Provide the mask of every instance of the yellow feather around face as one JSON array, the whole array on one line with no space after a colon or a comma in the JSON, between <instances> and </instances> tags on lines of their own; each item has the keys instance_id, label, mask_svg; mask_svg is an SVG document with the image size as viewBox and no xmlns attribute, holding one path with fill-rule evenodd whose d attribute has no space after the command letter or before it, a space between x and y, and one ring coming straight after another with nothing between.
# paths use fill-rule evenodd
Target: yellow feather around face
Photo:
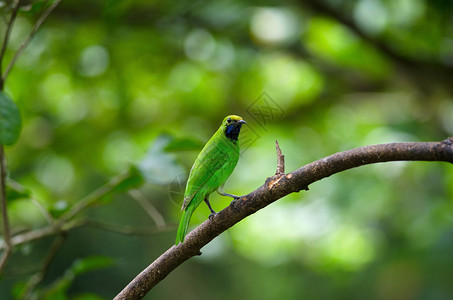
<instances>
[{"instance_id":1,"label":"yellow feather around face","mask_svg":"<svg viewBox=\"0 0 453 300\"><path fill-rule=\"evenodd\" d=\"M222 123L223 124L227 124L228 120L237 122L238 121L243 120L242 117L235 115L230 115L226 117L225 118Z\"/></svg>"}]
</instances>

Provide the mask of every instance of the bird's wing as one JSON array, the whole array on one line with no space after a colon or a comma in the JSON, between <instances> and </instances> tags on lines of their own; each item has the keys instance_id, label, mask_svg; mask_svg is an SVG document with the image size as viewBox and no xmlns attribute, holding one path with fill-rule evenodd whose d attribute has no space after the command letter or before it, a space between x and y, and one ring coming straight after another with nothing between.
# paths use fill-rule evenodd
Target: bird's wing
<instances>
[{"instance_id":1,"label":"bird's wing","mask_svg":"<svg viewBox=\"0 0 453 300\"><path fill-rule=\"evenodd\" d=\"M207 182L211 179L214 174L222 168L230 157L228 153L224 147L220 147L216 144L212 144L207 147L206 151L202 151L199 156L196 160L189 176L189 177L185 193L184 201L182 206L182 210L184 210L194 197L197 192L202 188L206 186Z\"/></svg>"}]
</instances>

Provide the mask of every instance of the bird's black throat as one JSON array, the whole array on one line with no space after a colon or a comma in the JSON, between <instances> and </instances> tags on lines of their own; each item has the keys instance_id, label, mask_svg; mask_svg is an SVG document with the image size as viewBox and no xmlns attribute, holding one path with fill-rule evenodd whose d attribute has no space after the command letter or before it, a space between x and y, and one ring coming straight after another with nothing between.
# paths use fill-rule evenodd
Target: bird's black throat
<instances>
[{"instance_id":1,"label":"bird's black throat","mask_svg":"<svg viewBox=\"0 0 453 300\"><path fill-rule=\"evenodd\" d=\"M241 123L235 123L237 124L233 124L226 126L225 132L225 136L230 139L234 141L238 141L238 136L240 132L242 125Z\"/></svg>"}]
</instances>

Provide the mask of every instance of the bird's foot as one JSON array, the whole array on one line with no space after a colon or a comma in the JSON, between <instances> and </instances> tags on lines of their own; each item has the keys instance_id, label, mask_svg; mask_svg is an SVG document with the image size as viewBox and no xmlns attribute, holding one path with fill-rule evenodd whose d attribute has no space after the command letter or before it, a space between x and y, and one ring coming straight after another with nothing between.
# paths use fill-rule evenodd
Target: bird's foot
<instances>
[{"instance_id":1,"label":"bird's foot","mask_svg":"<svg viewBox=\"0 0 453 300\"><path fill-rule=\"evenodd\" d=\"M234 208L234 205L237 201L237 199L234 199L234 200L230 202L229 206L232 208Z\"/></svg>"},{"instance_id":2,"label":"bird's foot","mask_svg":"<svg viewBox=\"0 0 453 300\"><path fill-rule=\"evenodd\" d=\"M212 221L214 217L215 217L217 213L216 212L212 212L209 216L210 217L208 217L210 221Z\"/></svg>"},{"instance_id":3,"label":"bird's foot","mask_svg":"<svg viewBox=\"0 0 453 300\"><path fill-rule=\"evenodd\" d=\"M237 196L233 194L225 193L223 190L223 186L217 189L218 194L220 194L222 196L226 196L231 197L235 199L241 198L239 197L241 196Z\"/></svg>"},{"instance_id":4,"label":"bird's foot","mask_svg":"<svg viewBox=\"0 0 453 300\"><path fill-rule=\"evenodd\" d=\"M240 196L235 195L233 194L224 193L220 194L223 196L227 196L232 198L236 200L242 197Z\"/></svg>"},{"instance_id":5,"label":"bird's foot","mask_svg":"<svg viewBox=\"0 0 453 300\"><path fill-rule=\"evenodd\" d=\"M233 196L234 200L230 202L229 206L234 209L235 208L235 204L238 200L242 198L242 196L234 196L234 198Z\"/></svg>"},{"instance_id":6,"label":"bird's foot","mask_svg":"<svg viewBox=\"0 0 453 300\"><path fill-rule=\"evenodd\" d=\"M209 202L208 198L205 198L204 200L208 207L211 212L210 216L209 217L210 221L213 215L214 216L216 213L212 208Z\"/></svg>"}]
</instances>

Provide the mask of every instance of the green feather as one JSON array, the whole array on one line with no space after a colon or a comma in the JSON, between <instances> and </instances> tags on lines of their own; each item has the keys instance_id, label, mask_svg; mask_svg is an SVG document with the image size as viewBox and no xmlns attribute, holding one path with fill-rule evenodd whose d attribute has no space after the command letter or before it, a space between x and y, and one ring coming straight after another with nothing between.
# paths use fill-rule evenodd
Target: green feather
<instances>
[{"instance_id":1,"label":"green feather","mask_svg":"<svg viewBox=\"0 0 453 300\"><path fill-rule=\"evenodd\" d=\"M239 158L239 144L237 139L242 125L246 122L239 116L231 115L225 118L220 127L204 147L196 159L190 173L184 196L184 201L182 207L183 215L180 222L176 238L176 245L184 241L192 214L204 199L208 199L209 195L223 185L231 174L236 166Z\"/></svg>"},{"instance_id":2,"label":"green feather","mask_svg":"<svg viewBox=\"0 0 453 300\"><path fill-rule=\"evenodd\" d=\"M183 210L183 214L180 223L177 233L176 239L176 243L177 245L180 241L181 243L183 242L186 235L190 220L194 210L195 210L195 206L189 206L191 207L187 207L187 209Z\"/></svg>"}]
</instances>

